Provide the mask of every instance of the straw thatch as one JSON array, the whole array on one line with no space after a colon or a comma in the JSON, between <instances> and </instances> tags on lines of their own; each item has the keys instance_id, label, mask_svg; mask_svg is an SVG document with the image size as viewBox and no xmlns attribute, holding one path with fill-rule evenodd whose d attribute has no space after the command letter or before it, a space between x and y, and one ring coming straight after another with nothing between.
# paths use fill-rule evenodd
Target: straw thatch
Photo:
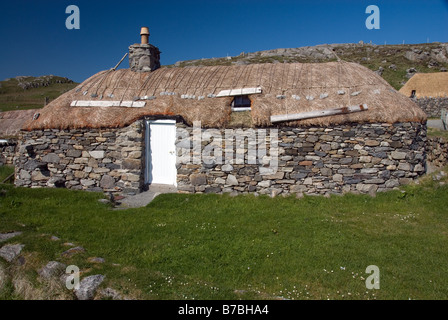
<instances>
[{"instance_id":1,"label":"straw thatch","mask_svg":"<svg viewBox=\"0 0 448 320\"><path fill-rule=\"evenodd\" d=\"M440 72L438 73L416 73L413 77L398 91L409 98L413 94L411 92L415 90L415 98L432 97L448 97L448 72Z\"/></svg>"},{"instance_id":2,"label":"straw thatch","mask_svg":"<svg viewBox=\"0 0 448 320\"><path fill-rule=\"evenodd\" d=\"M27 130L49 128L80 128L123 127L144 116L157 115L179 115L190 125L193 121L201 121L203 127L226 127L230 120L232 97L213 97L222 90L261 87L263 93L250 95L252 124L256 126L271 126L270 115L294 113L364 104L368 105L368 111L350 114L304 120L286 123L284 125L302 126L317 125L323 126L348 122L385 122L426 121L426 116L413 102L396 92L387 82L370 70L356 63L338 62L305 64L298 63L288 64L257 64L242 66L220 66L173 68L161 68L149 73L136 73L127 69L100 72L85 81L76 88L54 100L42 110L39 119L29 122L23 127ZM120 101L131 101L144 96L156 97L147 101L144 108L108 107L70 107L71 102L75 100ZM307 97L314 96L311 101Z\"/></svg>"},{"instance_id":3,"label":"straw thatch","mask_svg":"<svg viewBox=\"0 0 448 320\"><path fill-rule=\"evenodd\" d=\"M33 116L39 111L36 109L30 109L26 110L18 110L2 112L0 114L0 137L5 138L16 137L25 123L33 119Z\"/></svg>"}]
</instances>

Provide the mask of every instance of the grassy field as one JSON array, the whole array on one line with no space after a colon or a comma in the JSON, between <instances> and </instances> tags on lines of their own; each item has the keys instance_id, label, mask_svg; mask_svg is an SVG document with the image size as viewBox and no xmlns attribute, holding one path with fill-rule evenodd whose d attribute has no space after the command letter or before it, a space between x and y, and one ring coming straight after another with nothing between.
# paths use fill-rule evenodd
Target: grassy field
<instances>
[{"instance_id":1,"label":"grassy field","mask_svg":"<svg viewBox=\"0 0 448 320\"><path fill-rule=\"evenodd\" d=\"M0 111L18 110L27 109L42 108L45 103L45 98L48 98L48 103L62 94L74 88L78 83L58 83L58 81L63 82L68 80L66 78L58 77L51 77L46 86L43 86L34 88L24 89L19 86L19 81L14 78L3 81L0 81ZM40 78L32 77L22 77L24 82L32 83L33 81L37 83Z\"/></svg>"},{"instance_id":2,"label":"grassy field","mask_svg":"<svg viewBox=\"0 0 448 320\"><path fill-rule=\"evenodd\" d=\"M446 174L441 181L428 175L418 183L396 191L378 194L375 198L350 194L328 198L307 196L301 199L293 197L278 198L247 196L165 194L158 197L146 207L137 209L113 210L110 205L98 202L103 194L55 189L35 189L15 188L10 185L0 185L0 232L23 231L22 235L7 242L25 244L23 253L27 263L21 267L22 282L30 283L39 292L45 291L46 284L38 280L36 271L51 260L78 265L84 272L82 276L101 273L107 276L101 287L109 286L126 296L138 299L406 299L448 299L448 208L448 189ZM17 293L11 277L4 276L0 291L0 299L24 299L26 292ZM380 269L380 290L366 290L366 267L374 264ZM60 253L68 249L63 242L70 242L84 247L86 252L64 259ZM102 264L87 263L87 257L103 257L106 262ZM60 241L51 241L51 236L58 236ZM54 293L44 296L49 299L54 298ZM3 262L3 270L9 270Z\"/></svg>"}]
</instances>

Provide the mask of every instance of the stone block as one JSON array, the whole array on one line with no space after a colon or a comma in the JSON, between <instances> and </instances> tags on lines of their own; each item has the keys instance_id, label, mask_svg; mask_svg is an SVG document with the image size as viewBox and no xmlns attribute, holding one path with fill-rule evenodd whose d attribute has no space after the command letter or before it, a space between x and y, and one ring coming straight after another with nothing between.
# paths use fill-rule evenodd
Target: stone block
<instances>
[{"instance_id":1,"label":"stone block","mask_svg":"<svg viewBox=\"0 0 448 320\"><path fill-rule=\"evenodd\" d=\"M191 174L190 177L190 181L193 186L203 185L207 184L207 178L205 174Z\"/></svg>"},{"instance_id":2,"label":"stone block","mask_svg":"<svg viewBox=\"0 0 448 320\"><path fill-rule=\"evenodd\" d=\"M104 158L105 154L105 151L101 150L97 150L93 151L89 151L89 155L94 158L96 159L100 159Z\"/></svg>"},{"instance_id":3,"label":"stone block","mask_svg":"<svg viewBox=\"0 0 448 320\"><path fill-rule=\"evenodd\" d=\"M405 152L393 151L392 151L391 155L392 159L397 160L402 160L406 159L406 154Z\"/></svg>"}]
</instances>

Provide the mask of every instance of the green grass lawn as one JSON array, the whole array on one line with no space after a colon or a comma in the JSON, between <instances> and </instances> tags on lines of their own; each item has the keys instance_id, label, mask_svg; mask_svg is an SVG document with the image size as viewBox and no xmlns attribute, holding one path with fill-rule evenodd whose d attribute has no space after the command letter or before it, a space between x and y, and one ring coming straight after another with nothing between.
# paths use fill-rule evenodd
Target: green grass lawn
<instances>
[{"instance_id":1,"label":"green grass lawn","mask_svg":"<svg viewBox=\"0 0 448 320\"><path fill-rule=\"evenodd\" d=\"M290 197L243 196L166 194L158 197L146 207L137 209L116 210L97 201L103 194L57 189L28 189L2 185L0 196L0 232L23 230L22 236L11 239L8 243L23 243L25 255L34 269L27 270L31 278L35 276L37 267L45 265L47 261L54 260L79 266L85 275L101 273L107 275L102 287L109 286L131 297L141 299L274 299L281 298L296 299L448 299L448 185L428 177L417 185L408 186L401 190L378 194L375 198L364 195L333 196L329 198L306 196L301 199ZM369 275L364 272L369 265L377 265L380 271L380 290L366 289L365 280ZM65 249L63 242L71 242L84 247L87 251L69 259L60 257ZM87 263L87 257L102 256L106 261L103 265ZM12 295L7 285L0 293L0 298L22 298ZM49 240L52 235L59 237L60 241Z\"/></svg>"}]
</instances>

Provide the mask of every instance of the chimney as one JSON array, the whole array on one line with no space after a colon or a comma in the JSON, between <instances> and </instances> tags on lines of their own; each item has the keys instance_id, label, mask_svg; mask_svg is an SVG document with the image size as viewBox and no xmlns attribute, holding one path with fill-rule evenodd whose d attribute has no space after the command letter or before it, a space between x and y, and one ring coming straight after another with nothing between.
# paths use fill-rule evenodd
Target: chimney
<instances>
[{"instance_id":1,"label":"chimney","mask_svg":"<svg viewBox=\"0 0 448 320\"><path fill-rule=\"evenodd\" d=\"M141 43L132 45L129 48L129 62L131 70L135 72L150 72L160 68L160 52L158 48L150 44L149 43L149 35L150 35L148 27L142 27L140 33L141 39Z\"/></svg>"}]
</instances>

